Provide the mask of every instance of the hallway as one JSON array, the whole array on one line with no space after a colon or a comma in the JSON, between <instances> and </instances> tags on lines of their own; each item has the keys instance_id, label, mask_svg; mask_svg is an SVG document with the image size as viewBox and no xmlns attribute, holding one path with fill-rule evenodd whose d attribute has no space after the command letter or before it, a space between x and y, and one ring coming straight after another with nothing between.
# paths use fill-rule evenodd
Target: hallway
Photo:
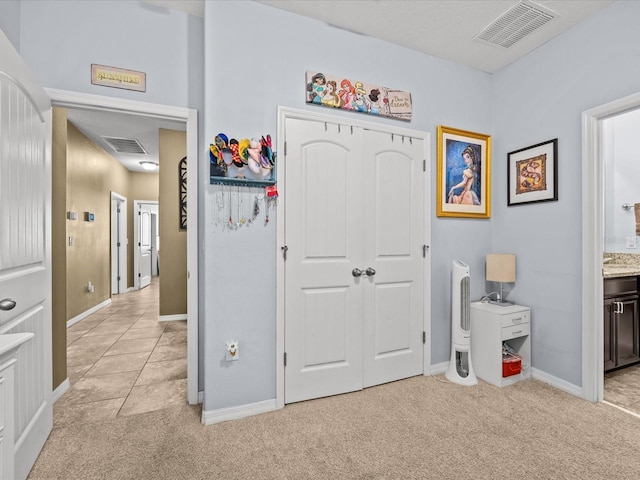
<instances>
[{"instance_id":1,"label":"hallway","mask_svg":"<svg viewBox=\"0 0 640 480\"><path fill-rule=\"evenodd\" d=\"M85 423L157 410L180 404L186 403L186 365L187 339L186 321L158 322L159 310L159 278L155 276L150 286L140 290L112 297L112 303L67 329L67 369L71 387L54 405L54 428L75 423Z\"/></svg>"}]
</instances>

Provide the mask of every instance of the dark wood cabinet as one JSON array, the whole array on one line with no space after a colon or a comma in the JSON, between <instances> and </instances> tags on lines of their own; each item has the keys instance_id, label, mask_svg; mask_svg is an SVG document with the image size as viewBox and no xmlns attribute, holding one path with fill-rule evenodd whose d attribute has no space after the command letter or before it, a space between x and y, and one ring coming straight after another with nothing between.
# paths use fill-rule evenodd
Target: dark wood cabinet
<instances>
[{"instance_id":1,"label":"dark wood cabinet","mask_svg":"<svg viewBox=\"0 0 640 480\"><path fill-rule=\"evenodd\" d=\"M640 362L640 305L638 287L638 277L620 277L604 279L604 368L605 372Z\"/></svg>"}]
</instances>

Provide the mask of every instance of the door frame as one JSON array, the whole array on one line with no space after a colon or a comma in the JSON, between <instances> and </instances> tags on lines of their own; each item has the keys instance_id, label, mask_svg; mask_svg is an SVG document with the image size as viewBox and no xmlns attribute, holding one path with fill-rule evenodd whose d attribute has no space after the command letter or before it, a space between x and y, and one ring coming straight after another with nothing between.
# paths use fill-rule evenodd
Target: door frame
<instances>
[{"instance_id":1,"label":"door frame","mask_svg":"<svg viewBox=\"0 0 640 480\"><path fill-rule=\"evenodd\" d=\"M140 250L139 246L140 238L140 215L136 214L142 205L147 204L156 206L156 216L158 212L159 203L158 201L134 200L134 205L133 209L134 215L134 290L140 290L140 277L139 273L140 259ZM153 267L151 270L151 277L153 274ZM151 251L150 255L153 259L153 254Z\"/></svg>"},{"instance_id":2,"label":"door frame","mask_svg":"<svg viewBox=\"0 0 640 480\"><path fill-rule=\"evenodd\" d=\"M277 152L286 152L285 141L285 127L287 119L296 119L337 124L348 127L352 126L364 129L379 131L395 135L422 139L424 143L424 159L425 165L432 165L429 161L431 149L429 132L408 129L350 118L345 116L329 115L286 107L278 106L277 147ZM285 201L279 201L277 208L277 230L276 243L278 250L276 268L276 408L283 408L285 404L285 369L284 364L285 342L285 300L284 296L285 290L284 278L285 268L284 259L280 249L285 246ZM423 375L427 376L431 375L431 262L430 257L431 229L431 190L430 173L424 176L424 242L427 247L424 262L423 328L426 333L426 340L423 346ZM278 193L281 198L286 198L286 179L284 165L286 158L286 153L279 158Z\"/></svg>"},{"instance_id":3,"label":"door frame","mask_svg":"<svg viewBox=\"0 0 640 480\"><path fill-rule=\"evenodd\" d=\"M582 398L591 401L601 402L603 398L604 384L604 345L603 310L602 256L604 249L604 174L602 120L640 108L640 92L588 110L582 113L582 270Z\"/></svg>"},{"instance_id":4,"label":"door frame","mask_svg":"<svg viewBox=\"0 0 640 480\"><path fill-rule=\"evenodd\" d=\"M127 227L127 198L115 192L111 191L112 213L111 230L111 264L112 268L111 277L112 279L111 284L113 288L114 279L118 286L118 294L122 294L127 292ZM120 215L115 217L118 224L114 225L114 220L113 202L116 201L120 210ZM116 261L118 269L113 271L114 260L113 257L117 248L119 255ZM114 227L116 230L116 235L114 238ZM120 280L117 280L117 277L119 272ZM116 245L120 242L120 248ZM112 289L112 295L114 294Z\"/></svg>"},{"instance_id":5,"label":"door frame","mask_svg":"<svg viewBox=\"0 0 640 480\"><path fill-rule=\"evenodd\" d=\"M194 109L149 103L97 95L45 88L45 90L50 97L54 107L72 108L135 114L177 121L186 122L187 154L187 205L187 224L191 226L187 231L187 399L189 404L198 404L198 371L199 363L198 340L199 315L198 308L198 192L199 188L198 175L198 112Z\"/></svg>"}]
</instances>

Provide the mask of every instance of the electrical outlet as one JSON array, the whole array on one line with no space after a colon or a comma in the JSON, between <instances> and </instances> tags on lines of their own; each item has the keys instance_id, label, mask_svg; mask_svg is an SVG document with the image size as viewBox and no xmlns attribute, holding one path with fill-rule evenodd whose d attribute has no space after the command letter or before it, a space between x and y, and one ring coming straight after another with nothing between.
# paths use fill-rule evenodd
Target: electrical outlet
<instances>
[{"instance_id":1,"label":"electrical outlet","mask_svg":"<svg viewBox=\"0 0 640 480\"><path fill-rule=\"evenodd\" d=\"M633 249L637 248L636 243L636 236L627 236L626 239L626 248L630 248Z\"/></svg>"},{"instance_id":2,"label":"electrical outlet","mask_svg":"<svg viewBox=\"0 0 640 480\"><path fill-rule=\"evenodd\" d=\"M226 342L226 346L225 359L227 361L235 361L239 359L239 342L232 340Z\"/></svg>"}]
</instances>

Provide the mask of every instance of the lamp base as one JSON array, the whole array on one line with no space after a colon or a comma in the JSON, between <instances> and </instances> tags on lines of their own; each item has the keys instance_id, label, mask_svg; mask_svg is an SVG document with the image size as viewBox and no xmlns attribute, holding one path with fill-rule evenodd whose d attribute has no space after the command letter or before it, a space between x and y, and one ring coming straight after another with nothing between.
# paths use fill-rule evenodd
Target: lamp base
<instances>
[{"instance_id":1,"label":"lamp base","mask_svg":"<svg viewBox=\"0 0 640 480\"><path fill-rule=\"evenodd\" d=\"M488 303L492 305L500 306L503 307L516 305L512 302L496 300L490 300Z\"/></svg>"}]
</instances>

